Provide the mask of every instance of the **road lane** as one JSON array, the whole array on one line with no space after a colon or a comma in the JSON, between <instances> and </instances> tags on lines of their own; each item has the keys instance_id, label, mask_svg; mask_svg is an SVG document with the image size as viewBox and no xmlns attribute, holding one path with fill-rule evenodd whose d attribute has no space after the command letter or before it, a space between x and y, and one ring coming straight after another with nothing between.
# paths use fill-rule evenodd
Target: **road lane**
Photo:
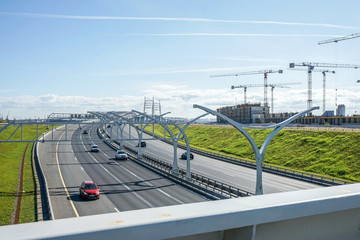
<instances>
[{"instance_id":1,"label":"road lane","mask_svg":"<svg viewBox=\"0 0 360 240\"><path fill-rule=\"evenodd\" d=\"M202 197L160 176L130 160L124 161L114 160L115 151L103 142L96 143L101 151L96 153L90 152L91 142L86 141L78 144L73 143L73 148L76 156L85 171L89 173L112 201L116 206L119 211L124 211L144 208L183 204L202 201L207 201ZM93 138L99 138L96 132L96 128L89 128L89 134L82 134L78 137L79 131L75 132L73 138L82 138L86 139Z\"/></svg>"},{"instance_id":2,"label":"road lane","mask_svg":"<svg viewBox=\"0 0 360 240\"><path fill-rule=\"evenodd\" d=\"M69 217L77 217L67 197L59 174L58 165L56 160L57 154L56 150L57 142L49 142L47 143L38 143L38 155L39 161L44 173L45 178L47 182L53 216L54 219ZM54 133L54 139L59 139L63 132L64 127L59 127ZM44 139L49 139L51 138L50 134L46 134Z\"/></svg>"},{"instance_id":3,"label":"road lane","mask_svg":"<svg viewBox=\"0 0 360 240\"><path fill-rule=\"evenodd\" d=\"M231 185L250 192L255 192L256 180L256 170L232 164L207 157L194 153L194 160L191 160L191 171ZM318 188L322 186L289 178L269 173L263 172L263 188L265 194L280 192L293 191L304 189ZM147 147L141 149L142 153L155 157L161 160L173 164L174 146L159 140L146 140ZM177 152L178 158L178 163L179 167L186 169L186 160L181 160L180 157L185 150L178 148ZM125 141L126 146L131 148L137 151L139 149L136 146L138 141ZM137 133L135 129L130 130L132 138L137 138ZM125 126L124 133L125 137L129 135L129 128ZM151 136L144 133L143 138L151 138ZM110 131L109 127L107 130Z\"/></svg>"},{"instance_id":4,"label":"road lane","mask_svg":"<svg viewBox=\"0 0 360 240\"><path fill-rule=\"evenodd\" d=\"M114 205L104 194L98 201L82 201L79 196L79 186L83 180L91 180L91 178L82 168L78 161L75 157L70 142L53 142L49 143L39 143L39 159L45 175L48 185L53 214L54 219L91 215L105 213L117 212ZM54 132L56 139L61 139L64 135L63 127ZM45 136L46 138L51 136ZM64 183L66 187L62 184Z\"/></svg>"}]
</instances>

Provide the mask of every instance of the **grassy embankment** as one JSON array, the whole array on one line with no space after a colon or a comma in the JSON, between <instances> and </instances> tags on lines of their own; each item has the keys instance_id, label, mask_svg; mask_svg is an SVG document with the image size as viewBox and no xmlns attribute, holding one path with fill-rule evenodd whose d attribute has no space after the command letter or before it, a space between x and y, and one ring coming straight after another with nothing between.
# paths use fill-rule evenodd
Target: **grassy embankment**
<instances>
[{"instance_id":1,"label":"grassy embankment","mask_svg":"<svg viewBox=\"0 0 360 240\"><path fill-rule=\"evenodd\" d=\"M11 223L11 216L14 209L15 201L15 197L17 189L19 169L22 155L27 143L0 143L0 190L0 225L7 225ZM35 186L31 160L33 143L30 143L27 150L24 164L23 187L23 191L20 216L19 223L32 222L36 221L36 204ZM36 138L36 125L26 125L23 130L23 139L29 140ZM1 140L7 139L12 133L17 128L12 126L3 131L0 136ZM21 138L20 127L11 139L12 140ZM42 132L46 132L46 126L39 126L39 136ZM1 124L0 129L3 127Z\"/></svg>"},{"instance_id":2,"label":"grassy embankment","mask_svg":"<svg viewBox=\"0 0 360 240\"><path fill-rule=\"evenodd\" d=\"M283 129L276 135L270 143L265 154L264 162L297 170L309 172L342 179L360 182L360 152L358 148L360 141L360 132L313 131L299 130L289 130ZM256 160L252 148L244 136L234 128L197 126L190 126L185 131L192 146L211 151L250 160ZM260 130L246 129L254 139L259 149L271 130ZM155 132L160 135L164 135L162 126L155 126ZM147 130L152 131L152 126L148 126ZM172 130L177 133L174 126Z\"/></svg>"}]
</instances>

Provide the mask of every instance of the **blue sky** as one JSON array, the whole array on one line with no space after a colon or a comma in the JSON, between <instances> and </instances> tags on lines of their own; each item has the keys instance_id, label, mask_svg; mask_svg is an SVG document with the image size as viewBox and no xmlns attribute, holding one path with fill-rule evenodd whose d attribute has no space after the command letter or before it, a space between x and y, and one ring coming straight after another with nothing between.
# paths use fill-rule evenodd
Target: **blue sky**
<instances>
[{"instance_id":1,"label":"blue sky","mask_svg":"<svg viewBox=\"0 0 360 240\"><path fill-rule=\"evenodd\" d=\"M263 84L262 74L237 77L209 78L210 75L261 70L284 70L284 74L269 74L268 83L302 83L288 88L274 88L274 112L301 111L307 109L307 71L288 71L288 63L310 62L360 64L360 38L318 46L318 41L360 32L359 1L251 1L215 0L179 1L175 0L81 1L8 1L0 0L0 116L13 118L42 117L53 112L68 112L142 110L145 96L160 100L163 112L171 111L174 117L196 117L204 112L191 108L194 103L214 109L243 102L243 90L230 90L231 85ZM335 110L335 93L337 88L337 104L346 104L346 114L360 113L360 84L355 82L360 79L360 70L348 69L334 69L336 73L327 75L327 110ZM322 73L313 73L313 106L322 106ZM249 88L247 98L252 103L263 101L263 88Z\"/></svg>"}]
</instances>

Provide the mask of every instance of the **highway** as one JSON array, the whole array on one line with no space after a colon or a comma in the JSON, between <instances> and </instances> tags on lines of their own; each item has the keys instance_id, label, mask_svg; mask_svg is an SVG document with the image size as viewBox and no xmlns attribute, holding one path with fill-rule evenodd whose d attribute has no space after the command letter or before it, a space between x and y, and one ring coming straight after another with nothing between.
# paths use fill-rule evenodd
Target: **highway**
<instances>
[{"instance_id":1,"label":"highway","mask_svg":"<svg viewBox=\"0 0 360 240\"><path fill-rule=\"evenodd\" d=\"M194 154L194 158L191 162L191 171L211 178L216 180L253 193L255 192L256 176L256 170L228 163L203 156L198 154ZM294 191L304 189L309 189L323 187L318 185L276 175L269 173L263 172L263 184L264 194ZM155 157L163 161L171 163L173 162L174 149L173 146L162 141L158 140L146 140L147 147L141 149L142 153ZM177 152L178 156L178 163L179 167L186 169L186 160L181 160L180 156L185 150L178 148ZM135 147L138 143L138 141L126 141L125 145L137 151L139 147ZM135 129L131 129L130 131L132 138L137 138L137 134ZM124 136L129 136L129 127L124 127ZM144 133L143 138L151 138L151 136ZM115 128L113 131L114 137L116 135ZM110 131L108 127L107 131Z\"/></svg>"},{"instance_id":2,"label":"highway","mask_svg":"<svg viewBox=\"0 0 360 240\"><path fill-rule=\"evenodd\" d=\"M94 153L90 151L91 142L72 141L72 142L38 143L38 150L39 161L44 172L48 187L53 214L53 219L58 219L124 211L139 209L207 201L206 199L148 170L129 160L125 161L114 161L115 151L102 142L95 143L100 147L100 152ZM84 201L80 199L79 192L79 186L83 180L94 180L100 187L101 196L99 200ZM65 135L64 128L60 128L54 132L54 138L63 140L65 137L79 140L83 139L98 138L95 127L89 128L89 134L82 134L78 128L74 126L73 128L68 127L69 132ZM45 136L45 139L50 139L51 133Z\"/></svg>"}]
</instances>

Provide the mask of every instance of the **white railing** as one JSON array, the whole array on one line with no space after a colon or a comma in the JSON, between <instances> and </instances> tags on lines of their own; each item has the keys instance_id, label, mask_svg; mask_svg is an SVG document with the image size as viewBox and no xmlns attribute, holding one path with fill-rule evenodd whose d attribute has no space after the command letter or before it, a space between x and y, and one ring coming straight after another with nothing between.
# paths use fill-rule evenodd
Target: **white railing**
<instances>
[{"instance_id":1,"label":"white railing","mask_svg":"<svg viewBox=\"0 0 360 240\"><path fill-rule=\"evenodd\" d=\"M53 238L80 239L164 239L172 238L179 239L229 239L328 239L360 239L360 183L340 186L254 196L249 197L173 206L147 209L107 214L15 225L4 226L0 227L1 239L49 239Z\"/></svg>"}]
</instances>

